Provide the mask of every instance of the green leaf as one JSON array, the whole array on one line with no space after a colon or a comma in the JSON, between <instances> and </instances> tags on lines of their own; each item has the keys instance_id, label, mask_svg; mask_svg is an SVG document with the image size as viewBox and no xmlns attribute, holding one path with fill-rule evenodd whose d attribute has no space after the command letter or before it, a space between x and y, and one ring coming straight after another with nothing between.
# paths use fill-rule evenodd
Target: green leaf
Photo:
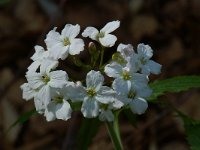
<instances>
[{"instance_id":1,"label":"green leaf","mask_svg":"<svg viewBox=\"0 0 200 150\"><path fill-rule=\"evenodd\" d=\"M200 120L194 120L191 118L187 116L180 112L178 112L179 117L180 116L184 123L185 133L186 131L187 140L191 148L191 150L200 150Z\"/></svg>"},{"instance_id":2,"label":"green leaf","mask_svg":"<svg viewBox=\"0 0 200 150\"><path fill-rule=\"evenodd\" d=\"M31 110L23 114L9 127L6 132L8 132L14 127L18 124L21 123L22 124L27 121L30 117L38 113L36 111L34 108L33 110Z\"/></svg>"},{"instance_id":3,"label":"green leaf","mask_svg":"<svg viewBox=\"0 0 200 150\"><path fill-rule=\"evenodd\" d=\"M177 77L174 77L169 79L161 80L156 81L150 84L151 89L152 87L153 93L148 99L148 100L153 101L157 99L157 97L162 95L166 93L167 92L172 92L174 93L189 90L191 88L196 88L200 87L200 76L181 76Z\"/></svg>"},{"instance_id":4,"label":"green leaf","mask_svg":"<svg viewBox=\"0 0 200 150\"><path fill-rule=\"evenodd\" d=\"M94 136L96 135L101 124L101 123L98 118L91 119L83 118L82 122L81 127L78 134L78 140L77 138L78 143L77 146L78 150L87 150Z\"/></svg>"}]
</instances>

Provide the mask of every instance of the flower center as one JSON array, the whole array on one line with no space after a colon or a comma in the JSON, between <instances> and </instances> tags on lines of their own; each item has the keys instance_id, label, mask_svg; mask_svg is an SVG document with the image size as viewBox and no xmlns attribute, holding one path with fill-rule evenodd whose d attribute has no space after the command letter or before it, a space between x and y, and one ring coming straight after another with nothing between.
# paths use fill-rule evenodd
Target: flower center
<instances>
[{"instance_id":1,"label":"flower center","mask_svg":"<svg viewBox=\"0 0 200 150\"><path fill-rule=\"evenodd\" d=\"M101 107L102 109L107 110L108 108L108 104L102 104Z\"/></svg>"},{"instance_id":2,"label":"flower center","mask_svg":"<svg viewBox=\"0 0 200 150\"><path fill-rule=\"evenodd\" d=\"M148 62L147 61L143 56L140 60L141 64L144 65Z\"/></svg>"},{"instance_id":3,"label":"flower center","mask_svg":"<svg viewBox=\"0 0 200 150\"><path fill-rule=\"evenodd\" d=\"M96 91L92 88L91 88L87 90L87 95L90 97L92 97L96 95Z\"/></svg>"},{"instance_id":4,"label":"flower center","mask_svg":"<svg viewBox=\"0 0 200 150\"><path fill-rule=\"evenodd\" d=\"M133 99L134 99L136 95L135 91L130 91L128 94L128 98Z\"/></svg>"},{"instance_id":5,"label":"flower center","mask_svg":"<svg viewBox=\"0 0 200 150\"><path fill-rule=\"evenodd\" d=\"M124 80L130 80L131 78L131 76L128 71L123 71L122 75Z\"/></svg>"},{"instance_id":6,"label":"flower center","mask_svg":"<svg viewBox=\"0 0 200 150\"><path fill-rule=\"evenodd\" d=\"M63 97L59 96L57 97L55 97L54 100L56 103L63 103Z\"/></svg>"},{"instance_id":7,"label":"flower center","mask_svg":"<svg viewBox=\"0 0 200 150\"><path fill-rule=\"evenodd\" d=\"M50 80L50 79L47 75L43 75L45 76L42 76L42 79L45 84L47 84Z\"/></svg>"},{"instance_id":8,"label":"flower center","mask_svg":"<svg viewBox=\"0 0 200 150\"><path fill-rule=\"evenodd\" d=\"M70 41L69 38L64 38L63 42L64 46L70 45Z\"/></svg>"},{"instance_id":9,"label":"flower center","mask_svg":"<svg viewBox=\"0 0 200 150\"><path fill-rule=\"evenodd\" d=\"M104 32L100 32L97 36L98 38L102 38L106 35L105 34Z\"/></svg>"}]
</instances>

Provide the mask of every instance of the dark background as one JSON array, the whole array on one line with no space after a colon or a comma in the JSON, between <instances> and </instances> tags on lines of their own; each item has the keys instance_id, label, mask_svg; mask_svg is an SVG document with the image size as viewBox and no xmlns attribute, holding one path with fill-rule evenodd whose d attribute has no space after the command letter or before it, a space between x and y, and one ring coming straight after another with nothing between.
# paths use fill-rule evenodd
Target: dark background
<instances>
[{"instance_id":1,"label":"dark background","mask_svg":"<svg viewBox=\"0 0 200 150\"><path fill-rule=\"evenodd\" d=\"M24 76L27 68L31 62L30 57L34 52L33 46L37 44L44 46L44 40L48 31L57 26L59 31L63 28L66 23L76 24L80 24L82 30L88 26L94 26L100 29L108 22L115 20L121 20L121 26L114 33L118 38L117 44L122 43L126 44L131 43L135 47L142 42L151 46L154 50L154 60L163 65L161 74L157 76L151 76L151 80L162 79L174 76L183 75L200 75L200 1L198 0L59 0L1 0L0 3L0 149L5 150L19 149L20 150L51 150L64 149L66 145L70 146L70 143L74 143L79 124L82 117L80 114L74 114L73 119L66 122L58 120L50 123L46 122L44 117L37 115L30 118L30 120L22 125L18 125L5 135L6 130L21 114L33 109L33 101L25 102L22 98L22 94L19 86L26 81ZM138 117L138 125L136 129L127 121L122 113L120 120L120 126L123 143L126 149L147 150L188 150L189 148L185 139L182 123L169 108L165 108L160 104L150 104L150 107L144 115ZM168 94L159 99L161 102L166 101L170 103L180 110L196 119L200 119L200 91L196 88L189 91L176 94ZM94 150L99 150L104 149L109 150L113 149L112 145L103 123L100 130L93 140L89 149ZM69 69L69 75L78 76L82 75L80 70L69 66L69 61L63 62L63 66ZM83 52L79 57L84 61L88 58L87 53ZM116 47L112 48L113 52ZM108 56L112 55L108 52Z\"/></svg>"}]
</instances>

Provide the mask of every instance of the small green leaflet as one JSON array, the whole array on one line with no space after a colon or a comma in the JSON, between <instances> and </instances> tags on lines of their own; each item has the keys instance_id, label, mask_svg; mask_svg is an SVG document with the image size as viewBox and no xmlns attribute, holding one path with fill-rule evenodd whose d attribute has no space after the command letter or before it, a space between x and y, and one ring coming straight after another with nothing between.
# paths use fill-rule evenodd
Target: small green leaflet
<instances>
[{"instance_id":1,"label":"small green leaflet","mask_svg":"<svg viewBox=\"0 0 200 150\"><path fill-rule=\"evenodd\" d=\"M180 112L177 112L179 116L180 116L184 123L184 126L187 138L188 143L190 144L191 150L200 150L200 120L194 120L191 118L187 116Z\"/></svg>"},{"instance_id":2,"label":"small green leaflet","mask_svg":"<svg viewBox=\"0 0 200 150\"><path fill-rule=\"evenodd\" d=\"M200 87L200 76L178 76L180 77L175 77L163 80L159 80L152 83L150 83L150 87L152 88L153 92L153 93L148 99L148 100L153 102L154 101L158 98L157 97L162 95L166 93L166 92L170 92L175 93L188 90L191 88L196 88Z\"/></svg>"},{"instance_id":3,"label":"small green leaflet","mask_svg":"<svg viewBox=\"0 0 200 150\"><path fill-rule=\"evenodd\" d=\"M36 111L34 108L33 110L31 110L27 112L26 112L19 117L7 130L8 133L14 126L15 126L20 123L21 123L21 124L25 122L32 116L38 113Z\"/></svg>"}]
</instances>

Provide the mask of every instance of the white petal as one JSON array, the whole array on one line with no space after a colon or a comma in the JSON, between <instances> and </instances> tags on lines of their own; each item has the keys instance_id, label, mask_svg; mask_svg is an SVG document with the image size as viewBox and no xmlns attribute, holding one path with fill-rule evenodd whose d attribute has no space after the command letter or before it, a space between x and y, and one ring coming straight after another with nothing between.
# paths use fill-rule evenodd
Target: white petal
<instances>
[{"instance_id":1,"label":"white petal","mask_svg":"<svg viewBox=\"0 0 200 150\"><path fill-rule=\"evenodd\" d=\"M89 118L96 118L94 117L98 116L99 112L99 106L98 102L91 98L91 99L86 98L83 103L82 105L81 112L82 112L84 117Z\"/></svg>"},{"instance_id":2,"label":"white petal","mask_svg":"<svg viewBox=\"0 0 200 150\"><path fill-rule=\"evenodd\" d=\"M28 81L30 87L34 89L37 89L42 87L43 85L44 87L44 82L42 80L42 75L39 73L31 72L27 72L26 77Z\"/></svg>"},{"instance_id":3,"label":"white petal","mask_svg":"<svg viewBox=\"0 0 200 150\"><path fill-rule=\"evenodd\" d=\"M133 112L137 114L139 114L139 115L144 113L148 107L148 104L146 100L142 98L136 98L133 100L132 101L130 104L130 107L132 111Z\"/></svg>"},{"instance_id":4,"label":"white petal","mask_svg":"<svg viewBox=\"0 0 200 150\"><path fill-rule=\"evenodd\" d=\"M142 89L137 89L137 96L140 97L147 97L151 95L152 93L152 89L151 89L147 86L145 87L140 88Z\"/></svg>"},{"instance_id":5,"label":"white petal","mask_svg":"<svg viewBox=\"0 0 200 150\"><path fill-rule=\"evenodd\" d=\"M147 64L146 64L150 70L151 73L155 74L159 74L161 70L161 68L162 66L154 61L150 60L149 60Z\"/></svg>"},{"instance_id":6,"label":"white petal","mask_svg":"<svg viewBox=\"0 0 200 150\"><path fill-rule=\"evenodd\" d=\"M99 32L96 28L92 27L88 27L83 31L82 36L85 37L89 37L93 40L97 40L97 36Z\"/></svg>"},{"instance_id":7,"label":"white petal","mask_svg":"<svg viewBox=\"0 0 200 150\"><path fill-rule=\"evenodd\" d=\"M99 120L104 121L108 121L110 122L114 121L114 116L111 110L102 110L99 116Z\"/></svg>"},{"instance_id":8,"label":"white petal","mask_svg":"<svg viewBox=\"0 0 200 150\"><path fill-rule=\"evenodd\" d=\"M131 79L132 84L136 89L140 89L146 87L148 83L148 79L147 75L143 74L136 73L132 74L132 81Z\"/></svg>"},{"instance_id":9,"label":"white petal","mask_svg":"<svg viewBox=\"0 0 200 150\"><path fill-rule=\"evenodd\" d=\"M41 61L35 60L37 61L32 62L32 63L28 68L28 73L35 72L36 72L36 71L39 67L41 65Z\"/></svg>"},{"instance_id":10,"label":"white petal","mask_svg":"<svg viewBox=\"0 0 200 150\"><path fill-rule=\"evenodd\" d=\"M96 91L98 91L101 87L104 81L104 78L102 74L98 71L91 70L87 75L86 78L86 82L87 88L95 88Z\"/></svg>"},{"instance_id":11,"label":"white petal","mask_svg":"<svg viewBox=\"0 0 200 150\"><path fill-rule=\"evenodd\" d=\"M40 89L37 95L37 98L41 100L44 105L47 106L49 103L51 99L50 90L49 86L46 85Z\"/></svg>"},{"instance_id":12,"label":"white petal","mask_svg":"<svg viewBox=\"0 0 200 150\"><path fill-rule=\"evenodd\" d=\"M64 100L62 104L57 104L56 107L56 113L55 111L56 115L57 120L58 119L67 120L71 118L72 108L71 110L70 104L66 101Z\"/></svg>"},{"instance_id":13,"label":"white petal","mask_svg":"<svg viewBox=\"0 0 200 150\"><path fill-rule=\"evenodd\" d=\"M38 45L37 45L33 48L35 48L35 52L34 55L30 58L34 61L40 59L43 55L45 51L43 47Z\"/></svg>"},{"instance_id":14,"label":"white petal","mask_svg":"<svg viewBox=\"0 0 200 150\"><path fill-rule=\"evenodd\" d=\"M52 121L56 119L55 110L56 110L55 103L51 102L51 104L50 102L45 110L45 114L44 115L46 116L46 120L48 121Z\"/></svg>"},{"instance_id":15,"label":"white petal","mask_svg":"<svg viewBox=\"0 0 200 150\"><path fill-rule=\"evenodd\" d=\"M49 54L52 58L56 59L56 60L61 58L63 60L67 58L69 49L69 44L68 46L64 46L63 43L58 43L60 44L57 44L52 47L48 49L49 53Z\"/></svg>"},{"instance_id":16,"label":"white petal","mask_svg":"<svg viewBox=\"0 0 200 150\"><path fill-rule=\"evenodd\" d=\"M114 99L114 100L111 106L112 106L112 109L119 109L124 106L125 103L122 101L117 99L117 95ZM124 100L124 99L125 98L121 99Z\"/></svg>"},{"instance_id":17,"label":"white petal","mask_svg":"<svg viewBox=\"0 0 200 150\"><path fill-rule=\"evenodd\" d=\"M49 73L50 81L48 83L49 86L56 88L61 88L65 85L67 84L68 76L66 72L61 70L57 70L59 71L53 71Z\"/></svg>"},{"instance_id":18,"label":"white petal","mask_svg":"<svg viewBox=\"0 0 200 150\"><path fill-rule=\"evenodd\" d=\"M101 31L106 33L110 33L117 29L120 25L120 21L116 20L118 21L113 21L106 24L101 30Z\"/></svg>"},{"instance_id":19,"label":"white petal","mask_svg":"<svg viewBox=\"0 0 200 150\"><path fill-rule=\"evenodd\" d=\"M133 49L133 46L130 44L124 45L126 44L119 44L118 48L117 46L117 51L121 53L122 56L126 58L131 56L136 53L134 51Z\"/></svg>"},{"instance_id":20,"label":"white petal","mask_svg":"<svg viewBox=\"0 0 200 150\"><path fill-rule=\"evenodd\" d=\"M112 64L107 64L104 69L104 72L110 77L116 78L120 77L120 74L121 76L123 69L122 71L122 66L115 62L110 63Z\"/></svg>"},{"instance_id":21,"label":"white petal","mask_svg":"<svg viewBox=\"0 0 200 150\"><path fill-rule=\"evenodd\" d=\"M46 108L41 100L37 97L35 97L34 100L35 107L37 112L41 114L43 114L45 110L45 108Z\"/></svg>"},{"instance_id":22,"label":"white petal","mask_svg":"<svg viewBox=\"0 0 200 150\"><path fill-rule=\"evenodd\" d=\"M58 61L50 59L43 59L41 62L40 68L40 72L44 74L48 73L53 69L55 69L58 65Z\"/></svg>"},{"instance_id":23,"label":"white petal","mask_svg":"<svg viewBox=\"0 0 200 150\"><path fill-rule=\"evenodd\" d=\"M70 47L69 48L69 53L70 55L74 55L78 54L82 51L84 50L84 43L82 39L74 39L71 43Z\"/></svg>"},{"instance_id":24,"label":"white petal","mask_svg":"<svg viewBox=\"0 0 200 150\"><path fill-rule=\"evenodd\" d=\"M106 104L110 103L114 101L114 99L113 99L115 94L114 90L108 87L104 86L103 85L99 91L98 90L96 97L95 95L95 99L101 103Z\"/></svg>"},{"instance_id":25,"label":"white petal","mask_svg":"<svg viewBox=\"0 0 200 150\"><path fill-rule=\"evenodd\" d=\"M138 45L137 50L139 56L146 59L150 59L153 55L153 51L149 45L146 45L142 43Z\"/></svg>"},{"instance_id":26,"label":"white petal","mask_svg":"<svg viewBox=\"0 0 200 150\"><path fill-rule=\"evenodd\" d=\"M23 96L23 99L29 100L33 98L35 96L36 92L36 91L31 88L28 83L25 83L21 85L20 88L22 89L23 93L22 98Z\"/></svg>"},{"instance_id":27,"label":"white petal","mask_svg":"<svg viewBox=\"0 0 200 150\"><path fill-rule=\"evenodd\" d=\"M128 94L131 87L131 82L128 80L123 80L122 78L118 78L114 80L112 85L114 90L115 90L117 94L123 95L127 95Z\"/></svg>"},{"instance_id":28,"label":"white petal","mask_svg":"<svg viewBox=\"0 0 200 150\"><path fill-rule=\"evenodd\" d=\"M104 46L107 47L112 47L115 43L117 39L116 36L110 34L106 34L103 38L99 38L100 43Z\"/></svg>"},{"instance_id":29,"label":"white petal","mask_svg":"<svg viewBox=\"0 0 200 150\"><path fill-rule=\"evenodd\" d=\"M67 93L69 97L73 102L78 101L83 101L85 96L86 96L86 91L84 87L80 85L74 84L75 85L70 85L66 87L68 92Z\"/></svg>"},{"instance_id":30,"label":"white petal","mask_svg":"<svg viewBox=\"0 0 200 150\"><path fill-rule=\"evenodd\" d=\"M54 29L50 31L47 35L46 40L45 38L45 42L47 46L47 48L51 48L57 44L60 43L62 43L62 40L60 35L57 31L56 33L56 28L54 28Z\"/></svg>"},{"instance_id":31,"label":"white petal","mask_svg":"<svg viewBox=\"0 0 200 150\"><path fill-rule=\"evenodd\" d=\"M78 24L74 25L70 24L66 24L63 30L62 31L61 35L64 37L66 37L70 39L73 39L79 34L80 30L80 26Z\"/></svg>"}]
</instances>

